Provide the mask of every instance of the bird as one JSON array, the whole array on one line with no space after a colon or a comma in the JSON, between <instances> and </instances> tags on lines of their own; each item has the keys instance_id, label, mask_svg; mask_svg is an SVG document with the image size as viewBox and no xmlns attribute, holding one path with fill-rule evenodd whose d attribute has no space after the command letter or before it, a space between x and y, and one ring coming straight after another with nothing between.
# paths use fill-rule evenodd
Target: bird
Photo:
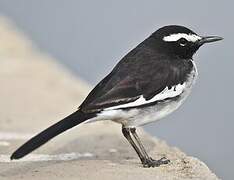
<instances>
[{"instance_id":1,"label":"bird","mask_svg":"<svg viewBox=\"0 0 234 180\"><path fill-rule=\"evenodd\" d=\"M46 129L37 135L33 137L20 147L11 155L10 160L19 159L23 157L63 132L80 124L86 122L90 122L110 120L122 125L122 134L130 144L136 152L141 162L143 167L158 167L158 166L167 164L171 161L165 157L157 160L153 159L146 151L137 133L136 128L163 118L173 112L181 106L190 93L198 75L196 65L194 61L193 56L202 45L224 39L218 36L200 36L185 26L177 25L167 25L160 28L154 32L121 59L108 75L101 80L91 91L76 111Z\"/></svg>"}]
</instances>

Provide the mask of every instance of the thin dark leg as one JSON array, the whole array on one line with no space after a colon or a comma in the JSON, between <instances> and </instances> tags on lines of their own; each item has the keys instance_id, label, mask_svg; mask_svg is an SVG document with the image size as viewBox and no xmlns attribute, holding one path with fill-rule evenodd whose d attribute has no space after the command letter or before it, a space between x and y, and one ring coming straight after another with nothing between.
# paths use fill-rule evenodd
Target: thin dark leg
<instances>
[{"instance_id":1,"label":"thin dark leg","mask_svg":"<svg viewBox=\"0 0 234 180\"><path fill-rule=\"evenodd\" d=\"M150 158L145 149L142 143L141 142L140 138L139 137L136 132L136 128L131 128L130 131L136 141L142 152L148 160Z\"/></svg>"},{"instance_id":2,"label":"thin dark leg","mask_svg":"<svg viewBox=\"0 0 234 180\"><path fill-rule=\"evenodd\" d=\"M130 131L137 143L144 155L146 157L144 162L142 162L143 166L146 167L157 167L163 164L167 164L171 161L169 160L164 157L158 160L155 160L150 157L149 156L146 151L139 137L136 132L136 128L131 128Z\"/></svg>"},{"instance_id":3,"label":"thin dark leg","mask_svg":"<svg viewBox=\"0 0 234 180\"><path fill-rule=\"evenodd\" d=\"M130 134L130 130L131 129L122 127L122 132L124 136L128 141L134 149L138 155L142 163L146 161L146 158L142 153L135 143L132 139Z\"/></svg>"}]
</instances>

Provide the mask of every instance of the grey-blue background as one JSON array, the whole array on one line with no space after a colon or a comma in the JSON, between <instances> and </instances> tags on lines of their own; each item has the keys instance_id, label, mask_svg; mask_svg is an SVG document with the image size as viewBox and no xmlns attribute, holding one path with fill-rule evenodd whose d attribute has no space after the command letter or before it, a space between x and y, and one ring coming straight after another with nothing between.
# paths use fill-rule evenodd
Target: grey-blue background
<instances>
[{"instance_id":1,"label":"grey-blue background","mask_svg":"<svg viewBox=\"0 0 234 180\"><path fill-rule=\"evenodd\" d=\"M173 114L158 123L147 125L146 130L156 136L166 140L169 144L177 146L190 155L195 156L205 161L208 165L217 175L223 179L233 179L234 174L233 169L233 164L234 160L233 155L234 148L233 137L233 92L234 88L233 81L234 75L233 68L234 64L233 53L234 30L233 17L233 1L205 1L201 0L191 1L185 0L175 1L163 0L133 1L120 0L116 1L108 0L93 1L89 0L78 1L78 0L63 1L53 0L24 0L18 1L0 0L0 13L11 18L15 24L27 34L36 44L41 50L46 51L56 58L63 64L72 70L76 74L94 85L111 70L121 57L159 27L169 24L179 24L187 26L202 35L217 35L225 37L224 41L202 47L194 58L197 63L199 74L199 78L192 94L183 107Z\"/></svg>"}]
</instances>

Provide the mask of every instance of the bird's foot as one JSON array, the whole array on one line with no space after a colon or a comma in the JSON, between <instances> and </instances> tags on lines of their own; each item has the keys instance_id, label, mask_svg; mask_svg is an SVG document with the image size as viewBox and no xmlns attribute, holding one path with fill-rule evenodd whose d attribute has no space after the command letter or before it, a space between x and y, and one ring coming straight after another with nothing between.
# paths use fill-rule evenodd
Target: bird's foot
<instances>
[{"instance_id":1,"label":"bird's foot","mask_svg":"<svg viewBox=\"0 0 234 180\"><path fill-rule=\"evenodd\" d=\"M158 160L155 160L151 158L148 159L144 159L146 160L142 162L144 168L145 167L147 168L152 167L159 167L160 165L164 165L169 163L170 161L170 160L164 157Z\"/></svg>"}]
</instances>

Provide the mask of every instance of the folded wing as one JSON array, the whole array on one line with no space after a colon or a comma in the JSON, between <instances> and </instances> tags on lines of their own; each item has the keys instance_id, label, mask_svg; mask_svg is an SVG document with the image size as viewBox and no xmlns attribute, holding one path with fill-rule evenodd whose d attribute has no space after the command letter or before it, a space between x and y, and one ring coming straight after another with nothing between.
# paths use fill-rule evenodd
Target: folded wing
<instances>
[{"instance_id":1,"label":"folded wing","mask_svg":"<svg viewBox=\"0 0 234 180\"><path fill-rule=\"evenodd\" d=\"M82 112L94 112L101 111L105 109L109 109L124 108L138 106L153 102L158 101L164 100L168 98L172 98L180 95L185 87L184 83L192 69L192 63L186 60L176 61L177 64L173 64L173 63L166 60L167 58L163 56L155 56L151 53L148 54L140 49L135 53L131 53L131 52L120 61L108 76L107 76L93 89L79 108Z\"/></svg>"}]
</instances>

